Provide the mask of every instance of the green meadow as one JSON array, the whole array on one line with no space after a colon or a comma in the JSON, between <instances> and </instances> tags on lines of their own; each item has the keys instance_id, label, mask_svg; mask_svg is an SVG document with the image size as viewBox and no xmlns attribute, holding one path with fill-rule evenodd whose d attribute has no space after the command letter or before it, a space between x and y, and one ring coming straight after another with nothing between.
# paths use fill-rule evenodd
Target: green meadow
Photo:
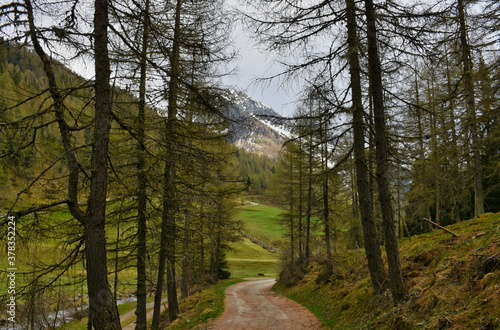
<instances>
[{"instance_id":1,"label":"green meadow","mask_svg":"<svg viewBox=\"0 0 500 330\"><path fill-rule=\"evenodd\" d=\"M272 246L276 246L280 244L287 230L280 224L280 216L283 211L280 209L260 204L256 205L249 205L240 208L240 212L236 214L237 219L243 221L244 225L244 231L254 237Z\"/></svg>"},{"instance_id":2,"label":"green meadow","mask_svg":"<svg viewBox=\"0 0 500 330\"><path fill-rule=\"evenodd\" d=\"M280 254L265 249L249 240L248 238L242 237L242 239L230 245L230 249L226 255L228 262L232 278L239 278L254 277L263 274L267 277L277 277L280 271ZM280 216L282 210L269 206L258 204L260 205L247 205L240 208L236 216L238 220L243 221L243 231L248 234L272 246L280 247L286 231L280 223Z\"/></svg>"}]
</instances>

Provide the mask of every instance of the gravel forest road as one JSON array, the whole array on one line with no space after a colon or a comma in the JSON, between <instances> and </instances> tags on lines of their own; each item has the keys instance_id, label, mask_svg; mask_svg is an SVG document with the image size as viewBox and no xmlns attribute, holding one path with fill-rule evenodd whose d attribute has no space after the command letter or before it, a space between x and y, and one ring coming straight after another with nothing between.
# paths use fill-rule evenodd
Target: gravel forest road
<instances>
[{"instance_id":1,"label":"gravel forest road","mask_svg":"<svg viewBox=\"0 0 500 330\"><path fill-rule=\"evenodd\" d=\"M321 329L320 323L316 317L304 307L291 300L279 295L272 291L272 287L276 280L274 279L266 279L262 280L254 280L238 283L229 287L226 291L226 308L222 316L209 324L207 328L221 330L248 329L256 330L263 329L285 329L289 330L302 329Z\"/></svg>"}]
</instances>

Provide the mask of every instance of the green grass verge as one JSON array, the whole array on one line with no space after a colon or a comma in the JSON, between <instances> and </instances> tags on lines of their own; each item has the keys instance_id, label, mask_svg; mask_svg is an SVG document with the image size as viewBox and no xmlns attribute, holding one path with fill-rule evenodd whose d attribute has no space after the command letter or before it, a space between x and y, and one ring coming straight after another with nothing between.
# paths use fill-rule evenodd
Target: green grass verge
<instances>
[{"instance_id":1,"label":"green grass verge","mask_svg":"<svg viewBox=\"0 0 500 330\"><path fill-rule=\"evenodd\" d=\"M274 260L266 261L242 260L229 260L229 269L232 278L236 278L257 277L259 273L263 274L267 277L277 277L280 270L280 265L279 261L272 261Z\"/></svg>"},{"instance_id":2,"label":"green grass verge","mask_svg":"<svg viewBox=\"0 0 500 330\"><path fill-rule=\"evenodd\" d=\"M180 304L180 317L168 326L169 329L185 329L192 328L198 325L221 316L225 308L225 292L228 287L232 285L244 281L240 279L228 279L220 282L185 299Z\"/></svg>"}]
</instances>

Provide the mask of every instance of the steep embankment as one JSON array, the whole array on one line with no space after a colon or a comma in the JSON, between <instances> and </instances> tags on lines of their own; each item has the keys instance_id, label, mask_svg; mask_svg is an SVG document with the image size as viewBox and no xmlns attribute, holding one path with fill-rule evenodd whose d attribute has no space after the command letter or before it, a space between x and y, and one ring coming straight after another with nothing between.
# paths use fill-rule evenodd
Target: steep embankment
<instances>
[{"instance_id":1,"label":"steep embankment","mask_svg":"<svg viewBox=\"0 0 500 330\"><path fill-rule=\"evenodd\" d=\"M401 254L403 270L408 292L408 300L399 306L393 307L389 294L382 296L374 296L368 273L363 251L348 251L336 256L333 276L325 279L320 265L316 262L308 268L304 278L292 287L288 288L281 283L274 288L307 307L317 315L326 327L338 329L363 328L392 329L419 329L423 328L436 329L500 329L500 214L485 214L477 219L465 221L446 227L461 236L455 237L441 230L407 239L401 241Z\"/></svg>"}]
</instances>

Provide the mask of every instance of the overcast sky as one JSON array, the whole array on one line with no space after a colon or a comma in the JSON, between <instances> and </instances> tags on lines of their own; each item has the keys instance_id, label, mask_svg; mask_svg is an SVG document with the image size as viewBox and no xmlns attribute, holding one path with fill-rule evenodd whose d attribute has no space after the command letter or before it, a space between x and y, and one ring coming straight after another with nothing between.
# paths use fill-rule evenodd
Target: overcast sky
<instances>
[{"instance_id":1,"label":"overcast sky","mask_svg":"<svg viewBox=\"0 0 500 330\"><path fill-rule=\"evenodd\" d=\"M234 35L235 45L239 52L239 57L237 63L238 71L232 76L227 78L224 82L229 85L233 85L242 90L255 99L271 107L275 110L283 115L292 115L295 109L296 95L300 92L297 87L293 87L288 85L282 86L277 79L265 82L255 82L257 79L271 76L280 73L282 69L279 64L273 62L273 55L265 52L256 45L254 40L250 40L250 31L244 31L242 25L237 21L234 30ZM229 5L241 7L238 3L238 0L228 0Z\"/></svg>"},{"instance_id":2,"label":"overcast sky","mask_svg":"<svg viewBox=\"0 0 500 330\"><path fill-rule=\"evenodd\" d=\"M274 63L272 55L261 50L250 37L250 31L244 31L242 23L235 19L235 26L233 32L233 36L236 47L239 53L238 59L234 64L238 69L234 75L226 77L223 82L228 86L233 86L244 91L250 96L259 101L271 107L282 115L289 116L293 114L295 107L296 95L301 91L296 87L294 88L288 84L284 86L276 79L263 82L256 82L257 79L271 76L280 73L282 69L279 64ZM72 69L86 77L90 78L93 74L93 65L86 64L84 60L72 62ZM230 7L235 7L242 8L240 0L226 0L226 4Z\"/></svg>"}]
</instances>

